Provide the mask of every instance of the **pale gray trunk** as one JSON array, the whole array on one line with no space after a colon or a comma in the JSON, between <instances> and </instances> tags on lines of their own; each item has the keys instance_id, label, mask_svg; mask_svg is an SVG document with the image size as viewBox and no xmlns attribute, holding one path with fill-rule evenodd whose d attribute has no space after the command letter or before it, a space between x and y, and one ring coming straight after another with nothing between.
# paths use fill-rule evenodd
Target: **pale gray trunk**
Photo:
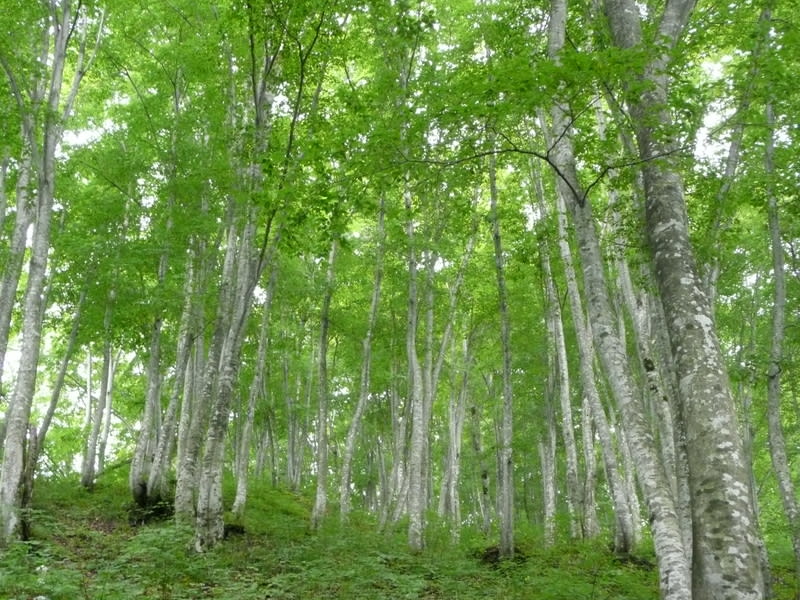
<instances>
[{"instance_id":1,"label":"pale gray trunk","mask_svg":"<svg viewBox=\"0 0 800 600\"><path fill-rule=\"evenodd\" d=\"M513 402L510 324L502 242L498 212L498 191L497 187L495 158L492 154L489 159L490 215L494 252L495 270L498 294L502 364L502 414L499 432L499 496L498 500L500 528L500 543L499 548L500 556L504 558L513 558L514 551L514 478L512 449L513 427Z\"/></svg>"},{"instance_id":2,"label":"pale gray trunk","mask_svg":"<svg viewBox=\"0 0 800 600\"><path fill-rule=\"evenodd\" d=\"M158 434L156 421L161 411L161 338L163 321L160 315L154 319L151 331L149 359L147 369L147 389L139 434L133 455L129 476L129 488L137 505L144 507L152 500L150 492L147 487Z\"/></svg>"},{"instance_id":3,"label":"pale gray trunk","mask_svg":"<svg viewBox=\"0 0 800 600\"><path fill-rule=\"evenodd\" d=\"M177 522L190 523L197 517L196 506L199 482L199 472L198 467L203 447L203 435L211 410L219 383L219 368L226 336L232 316L230 312L231 299L235 291L231 289L233 282L236 254L235 229L233 223L233 215L229 212L224 242L226 248L222 270L221 283L218 295L218 306L213 333L207 356L204 358L200 344L196 350L196 361L193 381L200 377L199 385L192 384L192 402L183 401L186 411L182 414L181 423L185 428L183 452L179 454L175 500L175 513Z\"/></svg>"},{"instance_id":4,"label":"pale gray trunk","mask_svg":"<svg viewBox=\"0 0 800 600\"><path fill-rule=\"evenodd\" d=\"M554 140L550 149L552 162L558 171L558 191L569 202L578 241L591 325L597 350L605 370L612 393L621 411L626 435L635 461L640 482L647 501L661 576L661 592L665 600L684 600L691 595L690 570L685 556L679 520L668 481L659 458L652 432L644 415L629 367L626 349L619 337L610 299L594 221L589 200L577 176L571 138L569 113L565 106L557 102L552 109L553 128L550 137ZM549 49L551 57L557 60L564 43L566 18L566 6L564 0L552 0Z\"/></svg>"},{"instance_id":5,"label":"pale gray trunk","mask_svg":"<svg viewBox=\"0 0 800 600\"><path fill-rule=\"evenodd\" d=\"M774 289L774 298L772 312L772 338L767 372L768 426L770 454L777 481L784 510L789 526L789 532L794 552L796 573L800 577L800 508L797 500L796 487L792 478L791 470L781 418L781 376L784 363L784 347L786 315L786 286L784 249L781 231L779 206L773 182L775 177L774 160L774 134L775 124L772 102L768 101L766 107L766 123L768 128L765 152L765 164L768 217L771 242Z\"/></svg>"},{"instance_id":6,"label":"pale gray trunk","mask_svg":"<svg viewBox=\"0 0 800 600\"><path fill-rule=\"evenodd\" d=\"M546 412L547 428L546 441L539 441L539 451L541 466L543 501L543 525L545 545L551 546L555 543L556 535L556 437L555 415L552 404L548 399Z\"/></svg>"},{"instance_id":7,"label":"pale gray trunk","mask_svg":"<svg viewBox=\"0 0 800 600\"><path fill-rule=\"evenodd\" d=\"M329 386L327 353L329 342L330 306L334 289L334 267L338 245L338 240L334 237L329 254L325 283L325 290L321 309L320 322L320 344L318 372L319 376L318 389L318 404L316 433L317 447L316 459L317 481L315 499L311 515L311 527L315 530L320 529L327 511L328 491L327 487L329 465L328 456L328 438Z\"/></svg>"},{"instance_id":8,"label":"pale gray trunk","mask_svg":"<svg viewBox=\"0 0 800 600\"><path fill-rule=\"evenodd\" d=\"M425 504L422 462L424 457L424 446L427 435L425 424L425 401L423 375L416 347L418 320L418 304L417 275L418 269L414 219L411 191L406 188L404 195L406 222L408 285L406 348L408 364L408 398L410 409L411 434L408 459L408 513L409 517L408 538L409 547L414 551L421 551L424 546L424 518Z\"/></svg>"},{"instance_id":9,"label":"pale gray trunk","mask_svg":"<svg viewBox=\"0 0 800 600\"><path fill-rule=\"evenodd\" d=\"M463 429L466 412L466 402L469 389L469 372L472 367L471 336L467 336L463 341L460 372L456 371L451 385L450 400L448 408L448 443L446 451L441 493L438 509L439 516L450 521L453 525L452 531L454 539L458 539L461 522L461 517L459 491Z\"/></svg>"},{"instance_id":10,"label":"pale gray trunk","mask_svg":"<svg viewBox=\"0 0 800 600\"><path fill-rule=\"evenodd\" d=\"M286 470L287 484L292 491L297 491L299 484L299 475L300 469L299 462L299 446L300 426L297 414L296 404L300 394L300 380L299 375L295 393L292 392L290 383L288 355L284 355L282 363L282 383L287 412L287 447Z\"/></svg>"},{"instance_id":11,"label":"pale gray trunk","mask_svg":"<svg viewBox=\"0 0 800 600\"><path fill-rule=\"evenodd\" d=\"M740 412L742 424L743 450L750 476L748 483L753 509L757 523L760 517L760 510L758 498L758 489L755 473L753 469L753 442L754 438L753 415L753 389L756 384L756 364L747 358L755 355L755 346L761 308L761 277L757 276L756 280L751 287L750 300L750 313L742 319L735 364L747 364L746 371L739 380L736 391L737 400L741 407ZM768 554L762 537L760 551L765 583L764 598L774 598L772 587L773 583Z\"/></svg>"},{"instance_id":12,"label":"pale gray trunk","mask_svg":"<svg viewBox=\"0 0 800 600\"><path fill-rule=\"evenodd\" d=\"M477 212L475 211L468 241L453 283L449 287L448 311L444 318L444 328L436 351L434 347L435 315L436 298L435 289L436 265L439 258L434 251L426 252L425 326L424 361L422 372L423 410L423 428L425 432L422 460L423 502L427 508L430 502L432 486L432 480L429 433L434 401L437 397L438 385L446 353L450 345L458 304L458 298L465 272L473 252L478 226ZM446 221L441 216L432 239L439 240ZM479 194L477 190L473 198L472 209L476 208Z\"/></svg>"},{"instance_id":13,"label":"pale gray trunk","mask_svg":"<svg viewBox=\"0 0 800 600\"><path fill-rule=\"evenodd\" d=\"M178 423L178 407L181 403L181 394L185 394L185 381L187 369L190 361L193 342L193 318L195 311L195 276L192 253L187 257L186 276L184 287L184 305L179 326L176 356L176 366L170 398L158 436L147 483L148 498L152 501L163 500L169 494L167 475L176 441L176 431Z\"/></svg>"},{"instance_id":14,"label":"pale gray trunk","mask_svg":"<svg viewBox=\"0 0 800 600\"><path fill-rule=\"evenodd\" d=\"M644 378L646 399L654 415L653 428L657 433L661 457L673 496L677 498L678 489L674 423L672 408L674 403L670 397L668 387L662 382L660 363L651 346L649 330L651 319L649 312L650 301L643 293L637 295L634 290L628 266L624 260L617 260L616 264L620 289L624 304L633 324L633 330L639 362Z\"/></svg>"},{"instance_id":15,"label":"pale gray trunk","mask_svg":"<svg viewBox=\"0 0 800 600\"><path fill-rule=\"evenodd\" d=\"M408 415L407 404L402 402L398 388L398 374L399 370L395 356L392 352L389 398L392 430L392 464L388 478L388 484L385 494L385 500L379 520L379 526L381 530L390 522L395 523L406 509L406 497L402 490L407 489L406 448Z\"/></svg>"},{"instance_id":16,"label":"pale gray trunk","mask_svg":"<svg viewBox=\"0 0 800 600\"><path fill-rule=\"evenodd\" d=\"M667 2L656 33L664 45L639 76L649 90L644 94L630 93L627 98L632 123L644 165L646 231L654 262L657 282L667 323L678 381L682 413L685 424L693 521L692 595L687 592L683 596L701 600L720 598L743 600L764 597L764 579L759 550L759 538L748 487L748 475L730 387L718 343L710 304L697 270L689 235L682 180L674 160L675 142L664 138L659 132L672 123L668 111L669 49L679 41L694 6L694 0L676 0ZM639 47L642 43L641 22L634 0L606 0L605 6L614 41L621 48Z\"/></svg>"},{"instance_id":17,"label":"pale gray trunk","mask_svg":"<svg viewBox=\"0 0 800 600\"><path fill-rule=\"evenodd\" d=\"M490 476L484 453L482 430L482 411L480 405L473 403L470 407L471 446L475 456L475 463L477 467L476 497L481 517L481 527L484 534L488 536L491 526Z\"/></svg>"},{"instance_id":18,"label":"pale gray trunk","mask_svg":"<svg viewBox=\"0 0 800 600\"><path fill-rule=\"evenodd\" d=\"M81 485L88 490L93 488L97 472L97 456L102 426L105 415L105 409L108 399L109 382L112 369L111 342L111 322L116 292L112 289L109 293L106 303L103 326L104 330L103 359L100 390L97 403L94 410L88 438L86 442L86 450L82 467L81 478Z\"/></svg>"},{"instance_id":19,"label":"pale gray trunk","mask_svg":"<svg viewBox=\"0 0 800 600\"><path fill-rule=\"evenodd\" d=\"M567 494L566 499L570 520L570 531L573 538L582 537L583 531L584 502L579 477L577 452L571 403L569 374L560 301L556 293L547 246L543 242L540 246L548 320L549 348L552 353L551 361L548 365L548 377L553 377L561 411L561 428L566 460Z\"/></svg>"},{"instance_id":20,"label":"pale gray trunk","mask_svg":"<svg viewBox=\"0 0 800 600\"><path fill-rule=\"evenodd\" d=\"M596 502L597 474L597 468L594 441L595 435L592 420L592 413L588 398L584 396L581 412L581 424L584 459L584 476L582 494L584 505L583 532L585 537L592 538L599 536L601 531L598 519Z\"/></svg>"},{"instance_id":21,"label":"pale gray trunk","mask_svg":"<svg viewBox=\"0 0 800 600\"><path fill-rule=\"evenodd\" d=\"M616 553L625 554L634 549L638 537L635 523L638 518L638 510L634 511L625 488L611 427L599 394L594 366L595 352L591 328L586 319L584 305L579 289L569 241L567 235L567 223L566 208L560 195L556 193L556 211L558 227L559 251L563 263L567 288L567 292L578 349L580 378L584 396L588 402L600 445L606 476L615 516L615 540L614 545ZM544 195L538 173L534 173L534 180L542 209L544 214Z\"/></svg>"},{"instance_id":22,"label":"pale gray trunk","mask_svg":"<svg viewBox=\"0 0 800 600\"><path fill-rule=\"evenodd\" d=\"M221 295L226 302L220 302L217 311L226 315L219 320L225 325L220 335L221 345L218 363L209 366L209 371L216 370L216 386L211 387L209 396L211 411L204 446L204 451L199 478L194 548L200 553L210 548L224 537L222 485L224 451L230 410L238 373L240 352L244 337L243 332L250 309L253 290L259 274L254 273L254 249L253 240L255 229L252 214L248 214L244 220L241 235L237 235L234 217L227 240L236 256L231 269L223 273Z\"/></svg>"},{"instance_id":23,"label":"pale gray trunk","mask_svg":"<svg viewBox=\"0 0 800 600\"><path fill-rule=\"evenodd\" d=\"M206 371L203 359L204 345L199 337L189 354L188 362L184 377L182 398L178 429L174 510L177 523L192 524L195 514L195 501L197 477L196 467L202 444L202 427L207 415L207 410L202 398L203 375Z\"/></svg>"},{"instance_id":24,"label":"pale gray trunk","mask_svg":"<svg viewBox=\"0 0 800 600\"><path fill-rule=\"evenodd\" d=\"M97 456L97 476L101 475L105 470L106 453L111 427L111 421L113 413L113 390L116 370L121 352L117 352L116 357L112 357L109 367L108 380L108 384L106 392L106 399L104 408L105 412L103 419L103 424L102 431L98 445Z\"/></svg>"},{"instance_id":25,"label":"pale gray trunk","mask_svg":"<svg viewBox=\"0 0 800 600\"><path fill-rule=\"evenodd\" d=\"M85 63L86 49L86 21L74 29L71 1L48 3L49 15L45 18L39 51L43 69L33 76L29 89L21 89L22 74L15 75L4 54L0 53L0 65L6 74L23 123L23 143L31 154L33 169L37 176L36 204L32 211L35 215L27 282L23 300L22 341L19 369L7 413L2 465L0 469L0 546L7 544L14 536L19 520L19 487L21 480L27 432L39 358L42 323L45 307L43 294L49 247L55 176L55 152L63 131L63 123L70 114L79 85L94 56ZM78 39L75 68L70 89L62 104L62 95L68 43ZM44 114L40 133L35 114L42 104ZM4 359L8 335L6 331L1 350ZM102 31L102 16L97 31ZM34 105L30 110L28 100Z\"/></svg>"},{"instance_id":26,"label":"pale gray trunk","mask_svg":"<svg viewBox=\"0 0 800 600\"><path fill-rule=\"evenodd\" d=\"M47 410L38 429L32 428L29 435L28 446L26 450L25 461L20 494L23 512L31 506L36 472L38 467L38 460L58 404L70 362L73 356L77 340L83 307L88 293L84 287L81 293L74 315L71 329L67 344L51 394ZM30 536L30 527L31 523L28 515L23 514L22 527L22 538L27 540Z\"/></svg>"},{"instance_id":27,"label":"pale gray trunk","mask_svg":"<svg viewBox=\"0 0 800 600\"><path fill-rule=\"evenodd\" d=\"M374 327L377 320L383 274L383 257L385 237L385 197L381 194L377 222L374 279L372 296L366 331L362 344L362 358L358 400L348 431L346 439L342 465L340 487L340 513L342 520L346 520L351 507L351 494L350 490L352 473L352 465L355 449L356 439L360 430L363 417L370 395L370 383L372 352L372 340Z\"/></svg>"},{"instance_id":28,"label":"pale gray trunk","mask_svg":"<svg viewBox=\"0 0 800 600\"><path fill-rule=\"evenodd\" d=\"M256 369L249 389L247 411L238 443L235 465L236 492L232 510L233 515L239 520L243 516L247 494L251 441L254 424L256 407L259 399L263 399L266 382L265 378L267 351L269 343L269 329L271 307L277 274L277 270L273 266L265 293L256 362Z\"/></svg>"},{"instance_id":29,"label":"pale gray trunk","mask_svg":"<svg viewBox=\"0 0 800 600\"><path fill-rule=\"evenodd\" d=\"M26 153L20 164L16 189L16 209L14 221L14 226L6 253L6 257L3 266L4 272L0 289L0 379L2 378L5 362L5 356L11 327L12 313L16 300L20 276L24 262L27 234L33 219L33 209L29 205L29 185L32 167L31 162L31 157Z\"/></svg>"}]
</instances>

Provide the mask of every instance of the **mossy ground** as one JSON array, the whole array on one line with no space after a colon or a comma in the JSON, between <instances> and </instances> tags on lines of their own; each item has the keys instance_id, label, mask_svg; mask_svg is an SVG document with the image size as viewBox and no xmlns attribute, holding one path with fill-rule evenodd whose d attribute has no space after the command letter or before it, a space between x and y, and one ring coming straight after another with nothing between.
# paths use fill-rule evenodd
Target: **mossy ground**
<instances>
[{"instance_id":1,"label":"mossy ground","mask_svg":"<svg viewBox=\"0 0 800 600\"><path fill-rule=\"evenodd\" d=\"M52 600L190 599L215 598L230 600L305 599L411 599L472 600L491 598L553 600L640 600L658 598L658 576L646 551L635 561L620 561L600 542L567 543L544 549L534 531L518 534L519 560L498 563L492 551L493 541L472 530L463 531L460 543L453 543L449 531L435 524L430 527L426 551L414 555L406 549L403 530L379 533L373 518L355 513L347 526L340 525L334 514L320 532L309 531L309 498L256 484L251 490L243 527L210 552L199 556L191 550L191 531L173 525L170 519L131 526L125 477L102 478L93 492L84 492L75 481L38 482L32 540L11 546L0 564L0 599L25 600L42 597Z\"/></svg>"}]
</instances>

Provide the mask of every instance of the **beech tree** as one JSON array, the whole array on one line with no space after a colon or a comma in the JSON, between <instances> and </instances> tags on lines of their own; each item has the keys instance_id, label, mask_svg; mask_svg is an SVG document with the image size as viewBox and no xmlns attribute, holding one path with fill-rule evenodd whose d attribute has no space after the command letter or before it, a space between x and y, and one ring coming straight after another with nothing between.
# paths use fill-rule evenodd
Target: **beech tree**
<instances>
[{"instance_id":1,"label":"beech tree","mask_svg":"<svg viewBox=\"0 0 800 600\"><path fill-rule=\"evenodd\" d=\"M18 111L22 149L19 194L17 198L19 206L11 247L11 258L2 289L4 313L0 317L0 346L5 357L8 340L8 324L22 266L22 253L28 225L33 224L30 259L22 309L23 318L20 363L7 413L2 466L0 470L0 541L4 546L14 534L18 523L18 494L41 345L42 322L45 308L44 291L55 197L56 151L62 137L66 120L72 112L82 79L94 60L103 30L103 13L95 11L94 6L61 2L40 2L10 16L8 26L21 39L29 39L30 45L20 45L18 55L5 45L0 54L0 62ZM73 73L68 90L64 93L68 54L71 45L77 62L70 65ZM35 199L28 204L29 187L35 183ZM37 61L48 68L33 68Z\"/></svg>"}]
</instances>

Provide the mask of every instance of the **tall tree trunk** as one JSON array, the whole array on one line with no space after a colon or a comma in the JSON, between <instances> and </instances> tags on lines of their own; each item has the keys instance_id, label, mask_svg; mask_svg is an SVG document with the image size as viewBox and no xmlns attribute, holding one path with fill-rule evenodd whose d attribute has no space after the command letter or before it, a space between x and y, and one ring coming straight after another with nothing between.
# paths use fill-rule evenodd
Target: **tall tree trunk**
<instances>
[{"instance_id":1,"label":"tall tree trunk","mask_svg":"<svg viewBox=\"0 0 800 600\"><path fill-rule=\"evenodd\" d=\"M113 289L109 292L106 304L103 326L104 332L103 355L103 364L101 376L101 384L97 404L94 410L85 452L81 475L81 483L84 488L92 490L97 473L98 457L98 449L108 396L112 366L111 339L111 322L116 293Z\"/></svg>"},{"instance_id":2,"label":"tall tree trunk","mask_svg":"<svg viewBox=\"0 0 800 600\"><path fill-rule=\"evenodd\" d=\"M218 362L208 369L216 371L216 385L207 390L211 410L205 438L204 451L198 485L198 495L194 547L200 553L212 547L224 537L222 485L224 451L231 405L238 376L241 348L244 338L244 332L251 306L252 294L260 275L254 248L255 220L257 210L247 209L247 214L241 216L241 226L233 216L227 242L234 247L235 258L229 270L223 274L222 282L224 302L220 302L217 313L224 313L220 320L223 328L220 334L221 345ZM234 211L234 203L231 199L230 211Z\"/></svg>"},{"instance_id":3,"label":"tall tree trunk","mask_svg":"<svg viewBox=\"0 0 800 600\"><path fill-rule=\"evenodd\" d=\"M109 364L108 383L106 391L106 400L104 406L104 411L102 432L99 438L97 453L97 476L101 475L105 468L106 454L111 427L111 421L113 413L113 392L116 370L121 352L118 351L116 356L112 356Z\"/></svg>"},{"instance_id":4,"label":"tall tree trunk","mask_svg":"<svg viewBox=\"0 0 800 600\"><path fill-rule=\"evenodd\" d=\"M357 405L347 433L343 458L339 495L340 499L340 513L342 521L346 521L351 507L351 494L350 490L352 473L352 465L355 449L355 442L361 427L361 423L370 395L370 383L372 352L372 341L374 328L377 320L383 274L383 260L385 236L385 196L381 194L379 202L376 237L375 264L373 290L366 331L362 344L362 362Z\"/></svg>"},{"instance_id":5,"label":"tall tree trunk","mask_svg":"<svg viewBox=\"0 0 800 600\"><path fill-rule=\"evenodd\" d=\"M28 441L20 494L20 503L23 510L22 531L22 539L29 539L30 535L31 520L28 515L24 514L25 510L30 508L33 496L35 477L38 466L38 461L60 398L69 365L74 353L83 309L87 294L86 287L81 293L73 318L72 326L65 351L51 393L49 404L38 430L33 427Z\"/></svg>"},{"instance_id":6,"label":"tall tree trunk","mask_svg":"<svg viewBox=\"0 0 800 600\"><path fill-rule=\"evenodd\" d=\"M182 432L178 434L182 441L179 454L175 499L175 513L177 522L189 524L197 517L196 508L199 480L199 466L203 445L203 435L210 413L218 380L219 367L226 334L229 328L231 296L234 292L231 288L236 256L235 230L232 211L229 210L226 219L226 231L223 242L226 249L223 261L221 283L218 293L218 306L209 348L205 357L201 343L196 347L190 398L184 399L181 421ZM203 285L210 276L205 269L201 269Z\"/></svg>"},{"instance_id":7,"label":"tall tree trunk","mask_svg":"<svg viewBox=\"0 0 800 600\"><path fill-rule=\"evenodd\" d=\"M147 388L144 404L144 409L139 434L133 455L129 476L129 486L134 500L138 506L145 507L152 499L147 487L155 448L158 442L158 427L157 422L161 412L161 386L162 382L161 367L161 338L163 321L160 314L154 320L151 332L149 356L147 370ZM166 269L165 255L162 255L162 266Z\"/></svg>"},{"instance_id":8,"label":"tall tree trunk","mask_svg":"<svg viewBox=\"0 0 800 600\"><path fill-rule=\"evenodd\" d=\"M551 160L557 170L559 192L569 202L579 248L592 329L597 349L608 378L611 390L622 413L626 436L637 467L640 482L647 501L661 576L661 591L665 600L689 599L691 592L690 570L686 558L678 516L667 478L662 465L629 368L626 348L620 339L613 314L590 202L578 178L571 138L569 111L558 100L552 109ZM566 14L565 0L553 0L551 7L549 50L551 58L558 62L565 38Z\"/></svg>"},{"instance_id":9,"label":"tall tree trunk","mask_svg":"<svg viewBox=\"0 0 800 600\"><path fill-rule=\"evenodd\" d=\"M746 599L763 597L764 581L759 549L759 538L748 487L748 475L730 387L718 343L710 304L697 270L689 235L682 180L672 156L677 148L674 140L664 138L662 131L669 128L671 118L667 110L670 79L670 51L682 36L695 4L695 0L673 0L667 2L656 31L659 46L654 57L638 78L648 91L628 94L627 101L642 160L645 189L645 227L655 266L656 278L667 323L679 386L683 418L685 422L693 521L692 593L694 600L717 598ZM633 0L605 0L606 12L615 44L624 49L642 46L642 31L638 8Z\"/></svg>"},{"instance_id":10,"label":"tall tree trunk","mask_svg":"<svg viewBox=\"0 0 800 600\"><path fill-rule=\"evenodd\" d=\"M792 478L781 417L781 377L784 360L783 349L785 333L786 309L786 291L784 249L781 231L779 206L773 183L774 174L774 133L775 123L772 102L768 100L766 108L767 139L765 149L765 163L768 218L771 242L774 288L774 298L772 312L772 336L767 375L767 394L768 404L767 411L770 454L777 481L784 510L789 526L789 532L795 557L795 570L800 582L800 507L797 500L796 487ZM799 590L796 597L800 597Z\"/></svg>"},{"instance_id":11,"label":"tall tree trunk","mask_svg":"<svg viewBox=\"0 0 800 600\"><path fill-rule=\"evenodd\" d=\"M317 426L316 430L317 450L316 460L317 480L315 500L311 515L311 529L320 529L327 511L327 501L328 493L327 486L329 465L328 460L328 414L329 394L328 361L327 354L329 342L329 328L330 306L334 289L334 267L338 245L338 240L334 237L329 254L325 283L325 290L321 309L320 324L320 336L318 398Z\"/></svg>"},{"instance_id":12,"label":"tall tree trunk","mask_svg":"<svg viewBox=\"0 0 800 600\"><path fill-rule=\"evenodd\" d=\"M451 385L450 400L448 411L448 444L446 452L442 486L438 511L439 516L449 520L453 526L452 530L454 539L458 539L461 522L460 500L459 493L463 429L466 412L466 403L469 390L469 375L473 361L470 336L465 337L462 343L462 352L459 370L454 370L453 381Z\"/></svg>"},{"instance_id":13,"label":"tall tree trunk","mask_svg":"<svg viewBox=\"0 0 800 600\"><path fill-rule=\"evenodd\" d=\"M379 526L381 530L390 522L395 523L406 509L407 496L407 440L409 407L407 402L403 404L400 392L398 388L399 372L398 360L392 347L390 369L389 410L392 429L392 464L388 478L388 487L385 495L386 499L379 520Z\"/></svg>"},{"instance_id":14,"label":"tall tree trunk","mask_svg":"<svg viewBox=\"0 0 800 600\"><path fill-rule=\"evenodd\" d=\"M3 276L0 285L0 379L3 375L9 336L11 329L12 312L16 302L20 276L24 262L27 233L35 215L30 205L30 192L29 188L31 176L32 162L30 152L26 152L21 161L16 187L16 208L14 220L14 227L10 238L3 267ZM23 137L27 137L25 129L23 126Z\"/></svg>"},{"instance_id":15,"label":"tall tree trunk","mask_svg":"<svg viewBox=\"0 0 800 600\"><path fill-rule=\"evenodd\" d=\"M482 427L482 407L474 401L469 409L470 416L471 446L475 456L476 472L477 503L481 517L481 528L485 536L489 534L492 520L490 494L490 476L484 450Z\"/></svg>"},{"instance_id":16,"label":"tall tree trunk","mask_svg":"<svg viewBox=\"0 0 800 600\"><path fill-rule=\"evenodd\" d=\"M614 543L615 553L626 554L634 548L637 538L636 528L634 523L638 516L633 509L625 489L611 427L598 390L594 365L595 353L591 328L586 319L586 314L578 285L570 244L567 235L567 221L566 208L560 195L556 193L556 213L558 228L559 251L564 268L568 297L578 349L580 380L584 395L588 402L600 445L606 476L615 516ZM534 171L534 182L542 213L546 214L544 200L544 193L538 172Z\"/></svg>"},{"instance_id":17,"label":"tall tree trunk","mask_svg":"<svg viewBox=\"0 0 800 600\"><path fill-rule=\"evenodd\" d=\"M178 423L178 408L181 404L181 395L184 394L184 402L188 402L191 397L186 391L185 381L196 333L193 324L197 300L196 279L193 252L187 258L184 288L184 304L179 327L176 354L176 367L169 401L164 417L154 453L147 483L147 492L150 503L157 502L166 498L168 494L167 474L176 442L176 433L180 434Z\"/></svg>"},{"instance_id":18,"label":"tall tree trunk","mask_svg":"<svg viewBox=\"0 0 800 600\"><path fill-rule=\"evenodd\" d=\"M582 494L584 505L583 532L586 538L596 538L600 533L600 525L598 519L596 502L597 474L597 468L594 442L595 438L595 433L592 420L592 412L588 397L584 396L581 412L581 427L583 439L584 467L584 476Z\"/></svg>"},{"instance_id":19,"label":"tall tree trunk","mask_svg":"<svg viewBox=\"0 0 800 600\"><path fill-rule=\"evenodd\" d=\"M422 463L424 456L424 446L426 438L423 379L417 348L418 308L418 284L417 275L418 269L414 217L411 192L406 181L407 188L404 192L406 219L408 286L407 322L406 339L406 351L408 363L408 396L409 400L411 433L408 463L408 510L409 518L408 539L409 547L414 551L421 551L424 546L424 520L425 502Z\"/></svg>"},{"instance_id":20,"label":"tall tree trunk","mask_svg":"<svg viewBox=\"0 0 800 600\"><path fill-rule=\"evenodd\" d=\"M552 399L547 399L546 404L546 436L544 441L539 440L539 451L541 467L543 508L543 518L544 544L551 547L555 542L556 536L556 438L555 412L552 403Z\"/></svg>"},{"instance_id":21,"label":"tall tree trunk","mask_svg":"<svg viewBox=\"0 0 800 600\"><path fill-rule=\"evenodd\" d=\"M502 558L513 558L514 551L514 478L512 449L513 427L513 400L510 325L504 260L498 211L498 191L496 177L495 156L491 155L489 159L490 211L489 217L491 222L498 296L500 325L500 337L502 361L502 407L499 442L499 458L500 464L499 475L500 540L499 551Z\"/></svg>"},{"instance_id":22,"label":"tall tree trunk","mask_svg":"<svg viewBox=\"0 0 800 600\"><path fill-rule=\"evenodd\" d=\"M569 372L560 301L556 293L547 245L541 244L542 263L548 319L549 348L553 358L549 368L548 377L553 376L561 410L561 429L566 461L567 491L566 498L570 521L570 530L573 538L583 537L584 502L578 469L578 462L571 402Z\"/></svg>"},{"instance_id":23,"label":"tall tree trunk","mask_svg":"<svg viewBox=\"0 0 800 600\"><path fill-rule=\"evenodd\" d=\"M3 461L0 467L0 547L5 545L13 538L19 522L19 488L23 468L26 439L39 359L42 324L45 307L43 295L49 248L56 169L55 151L62 135L64 122L71 113L80 83L96 52L86 59L86 25L76 28L73 23L72 2L51 0L47 5L47 16L43 17L42 43L39 51L44 67L35 73L28 89L21 89L18 84L26 78L16 77L4 54L0 52L0 65L6 74L23 123L23 142L31 156L37 178L35 213L27 281L23 303L22 342L20 366L6 416L6 432L3 449ZM75 69L69 90L62 103L62 94L68 47L71 40L78 40ZM98 25L98 43L103 27L102 16ZM43 122L39 123L37 113L43 107ZM5 344L1 351L5 357Z\"/></svg>"},{"instance_id":24,"label":"tall tree trunk","mask_svg":"<svg viewBox=\"0 0 800 600\"><path fill-rule=\"evenodd\" d=\"M271 306L274 293L277 270L273 265L265 293L256 362L256 369L249 389L247 410L236 452L235 468L236 490L232 513L238 519L242 518L246 502L250 459L250 447L255 418L256 406L259 399L263 399L265 387L267 383L265 377L267 357L267 351L269 344L269 329Z\"/></svg>"}]
</instances>

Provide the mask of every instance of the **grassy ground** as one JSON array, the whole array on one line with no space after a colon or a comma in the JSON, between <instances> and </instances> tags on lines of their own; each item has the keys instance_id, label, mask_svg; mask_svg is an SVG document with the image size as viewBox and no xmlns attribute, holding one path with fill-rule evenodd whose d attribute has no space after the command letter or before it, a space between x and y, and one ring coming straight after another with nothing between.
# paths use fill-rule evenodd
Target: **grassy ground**
<instances>
[{"instance_id":1,"label":"grassy ground","mask_svg":"<svg viewBox=\"0 0 800 600\"><path fill-rule=\"evenodd\" d=\"M447 531L431 526L426 551L417 555L407 552L402 531L378 534L373 520L356 514L348 527L341 527L334 516L322 531L312 534L308 529L309 501L304 497L265 487L252 488L243 532L234 533L213 551L200 556L190 550L191 533L166 521L131 527L124 476L100 481L92 494L82 491L76 482L39 483L36 494L34 540L13 546L0 561L0 600L58 600L187 599L216 598L229 600L306 599L442 599L633 600L658 598L658 583L652 557L642 556L642 560L621 562L599 543L573 543L544 550L533 535L519 535L520 560L497 564L491 549L492 541L467 531L459 544L453 544Z\"/></svg>"}]
</instances>

